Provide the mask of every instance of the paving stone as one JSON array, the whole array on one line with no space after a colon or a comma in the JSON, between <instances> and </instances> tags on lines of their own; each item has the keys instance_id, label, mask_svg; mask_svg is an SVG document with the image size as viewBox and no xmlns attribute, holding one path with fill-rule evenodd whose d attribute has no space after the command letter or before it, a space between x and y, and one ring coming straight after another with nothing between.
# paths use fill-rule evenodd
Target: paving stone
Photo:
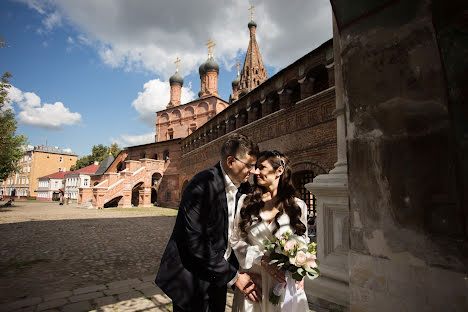
<instances>
[{"instance_id":1,"label":"paving stone","mask_svg":"<svg viewBox=\"0 0 468 312\"><path fill-rule=\"evenodd\" d=\"M172 312L172 310L169 310L164 307L156 307L152 308L144 311L147 312L170 312L168 311Z\"/></svg>"},{"instance_id":2,"label":"paving stone","mask_svg":"<svg viewBox=\"0 0 468 312\"><path fill-rule=\"evenodd\" d=\"M167 304L172 302L171 299L170 299L165 295L157 294L152 297L160 304Z\"/></svg>"},{"instance_id":3,"label":"paving stone","mask_svg":"<svg viewBox=\"0 0 468 312\"><path fill-rule=\"evenodd\" d=\"M135 298L128 300L121 301L111 306L116 310L113 311L147 311L147 309L154 308L156 307L154 303L152 301L142 297L138 298Z\"/></svg>"},{"instance_id":4,"label":"paving stone","mask_svg":"<svg viewBox=\"0 0 468 312\"><path fill-rule=\"evenodd\" d=\"M12 312L34 312L36 311L35 306L31 306L27 307L24 307L20 309L19 309Z\"/></svg>"},{"instance_id":5,"label":"paving stone","mask_svg":"<svg viewBox=\"0 0 468 312\"><path fill-rule=\"evenodd\" d=\"M161 294L162 295L164 294L160 288L156 287L148 287L150 288L141 289L140 292L141 292L146 296L151 297L157 294Z\"/></svg>"},{"instance_id":6,"label":"paving stone","mask_svg":"<svg viewBox=\"0 0 468 312\"><path fill-rule=\"evenodd\" d=\"M30 297L32 298L27 298L16 301L13 302L0 305L0 311L11 311L16 310L20 308L34 305L39 303L43 300L39 297Z\"/></svg>"},{"instance_id":7,"label":"paving stone","mask_svg":"<svg viewBox=\"0 0 468 312\"><path fill-rule=\"evenodd\" d=\"M91 286L80 288L73 290L73 294L76 295L78 295L103 290L108 288L104 285L93 285L95 286Z\"/></svg>"},{"instance_id":8,"label":"paving stone","mask_svg":"<svg viewBox=\"0 0 468 312\"><path fill-rule=\"evenodd\" d=\"M72 291L63 291L55 293L54 293L44 296L44 301L47 301L56 299L65 298L71 296L73 294Z\"/></svg>"},{"instance_id":9,"label":"paving stone","mask_svg":"<svg viewBox=\"0 0 468 312\"><path fill-rule=\"evenodd\" d=\"M133 298L138 298L142 297L142 294L139 292L135 291L131 291L129 292L123 293L118 295L119 300L123 301L128 300L135 299Z\"/></svg>"},{"instance_id":10,"label":"paving stone","mask_svg":"<svg viewBox=\"0 0 468 312\"><path fill-rule=\"evenodd\" d=\"M141 278L142 281L145 282L153 282L153 284L156 277L154 274L152 275L148 275Z\"/></svg>"},{"instance_id":11,"label":"paving stone","mask_svg":"<svg viewBox=\"0 0 468 312\"><path fill-rule=\"evenodd\" d=\"M43 311L48 309L55 308L62 306L68 303L68 301L64 298L59 298L61 299L57 299L51 300L41 303L37 306L37 310L39 311Z\"/></svg>"},{"instance_id":12,"label":"paving stone","mask_svg":"<svg viewBox=\"0 0 468 312\"><path fill-rule=\"evenodd\" d=\"M73 303L62 307L62 311L67 312L78 312L89 311L93 309L93 308L89 302L90 301L80 301L82 302Z\"/></svg>"},{"instance_id":13,"label":"paving stone","mask_svg":"<svg viewBox=\"0 0 468 312\"><path fill-rule=\"evenodd\" d=\"M133 288L139 290L152 287L156 288L157 287L154 283L150 282L143 282L145 283L141 283L137 285L133 286Z\"/></svg>"},{"instance_id":14,"label":"paving stone","mask_svg":"<svg viewBox=\"0 0 468 312\"><path fill-rule=\"evenodd\" d=\"M94 300L98 308L104 306L105 306L116 303L117 301L115 297L111 296L105 296L107 297L103 297L95 299Z\"/></svg>"},{"instance_id":15,"label":"paving stone","mask_svg":"<svg viewBox=\"0 0 468 312\"><path fill-rule=\"evenodd\" d=\"M107 285L109 289L115 288L119 288L125 286L131 286L136 285L141 283L141 281L137 279L127 279L129 280L125 280L108 283Z\"/></svg>"},{"instance_id":16,"label":"paving stone","mask_svg":"<svg viewBox=\"0 0 468 312\"><path fill-rule=\"evenodd\" d=\"M89 293L73 296L69 297L68 299L72 302L77 302L102 297L105 295L101 292L92 292L94 293Z\"/></svg>"},{"instance_id":17,"label":"paving stone","mask_svg":"<svg viewBox=\"0 0 468 312\"><path fill-rule=\"evenodd\" d=\"M103 290L104 294L109 296L110 295L116 295L124 293L131 291L132 291L132 288L129 286L122 286L124 287L109 289Z\"/></svg>"}]
</instances>

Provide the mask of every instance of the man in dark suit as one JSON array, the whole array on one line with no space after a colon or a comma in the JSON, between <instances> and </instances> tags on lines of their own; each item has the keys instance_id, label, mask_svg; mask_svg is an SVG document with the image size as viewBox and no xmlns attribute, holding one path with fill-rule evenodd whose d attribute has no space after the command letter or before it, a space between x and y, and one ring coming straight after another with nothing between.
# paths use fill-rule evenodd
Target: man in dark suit
<instances>
[{"instance_id":1,"label":"man in dark suit","mask_svg":"<svg viewBox=\"0 0 468 312\"><path fill-rule=\"evenodd\" d=\"M235 286L251 301L260 302L260 290L248 273L238 273L238 264L234 254L231 250L229 239L232 228L237 207L237 201L246 185L249 175L254 171L258 149L257 145L244 135L231 134L221 147L221 161L214 166L195 175L188 184L183 193L174 229L163 256L155 282L173 300L173 311L220 312L225 311L227 287Z\"/></svg>"}]
</instances>

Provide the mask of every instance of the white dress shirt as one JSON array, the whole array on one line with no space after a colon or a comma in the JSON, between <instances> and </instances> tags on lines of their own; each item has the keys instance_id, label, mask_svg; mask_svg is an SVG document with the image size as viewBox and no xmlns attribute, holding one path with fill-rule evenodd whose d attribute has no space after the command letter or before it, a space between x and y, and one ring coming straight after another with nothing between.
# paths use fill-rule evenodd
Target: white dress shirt
<instances>
[{"instance_id":1,"label":"white dress shirt","mask_svg":"<svg viewBox=\"0 0 468 312\"><path fill-rule=\"evenodd\" d=\"M238 190L239 185L235 185L230 178L226 173L223 168L221 162L220 165L221 169L224 179L225 189L227 202L228 214L228 241L226 251L224 255L224 259L228 260L230 256L232 251L230 239L233 230L235 215L236 201L236 197ZM238 277L238 272L235 277L227 284L228 287L232 286L236 281Z\"/></svg>"}]
</instances>

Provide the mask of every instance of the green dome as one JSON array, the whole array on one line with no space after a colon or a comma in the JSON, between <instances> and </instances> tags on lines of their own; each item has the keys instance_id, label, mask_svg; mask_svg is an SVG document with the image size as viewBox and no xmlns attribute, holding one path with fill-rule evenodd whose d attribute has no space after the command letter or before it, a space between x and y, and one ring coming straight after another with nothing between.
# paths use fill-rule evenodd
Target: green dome
<instances>
[{"instance_id":1,"label":"green dome","mask_svg":"<svg viewBox=\"0 0 468 312\"><path fill-rule=\"evenodd\" d=\"M219 64L211 57L205 62L204 67L205 72L213 71L217 71L215 72L219 73Z\"/></svg>"},{"instance_id":2,"label":"green dome","mask_svg":"<svg viewBox=\"0 0 468 312\"><path fill-rule=\"evenodd\" d=\"M254 26L257 27L257 25L252 19L248 24L249 29Z\"/></svg>"},{"instance_id":3,"label":"green dome","mask_svg":"<svg viewBox=\"0 0 468 312\"><path fill-rule=\"evenodd\" d=\"M182 77L176 72L175 74L171 76L169 80L170 84L171 85L176 84L180 84L178 85L182 86L184 81Z\"/></svg>"}]
</instances>

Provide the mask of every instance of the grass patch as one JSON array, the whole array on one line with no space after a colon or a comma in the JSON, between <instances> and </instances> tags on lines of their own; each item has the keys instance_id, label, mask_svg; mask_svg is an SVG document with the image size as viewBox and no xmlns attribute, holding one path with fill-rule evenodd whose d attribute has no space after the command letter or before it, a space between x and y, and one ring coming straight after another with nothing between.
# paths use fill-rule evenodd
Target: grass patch
<instances>
[{"instance_id":1,"label":"grass patch","mask_svg":"<svg viewBox=\"0 0 468 312\"><path fill-rule=\"evenodd\" d=\"M168 311L172 312L173 310L173 304L171 303L167 304L165 306Z\"/></svg>"}]
</instances>

